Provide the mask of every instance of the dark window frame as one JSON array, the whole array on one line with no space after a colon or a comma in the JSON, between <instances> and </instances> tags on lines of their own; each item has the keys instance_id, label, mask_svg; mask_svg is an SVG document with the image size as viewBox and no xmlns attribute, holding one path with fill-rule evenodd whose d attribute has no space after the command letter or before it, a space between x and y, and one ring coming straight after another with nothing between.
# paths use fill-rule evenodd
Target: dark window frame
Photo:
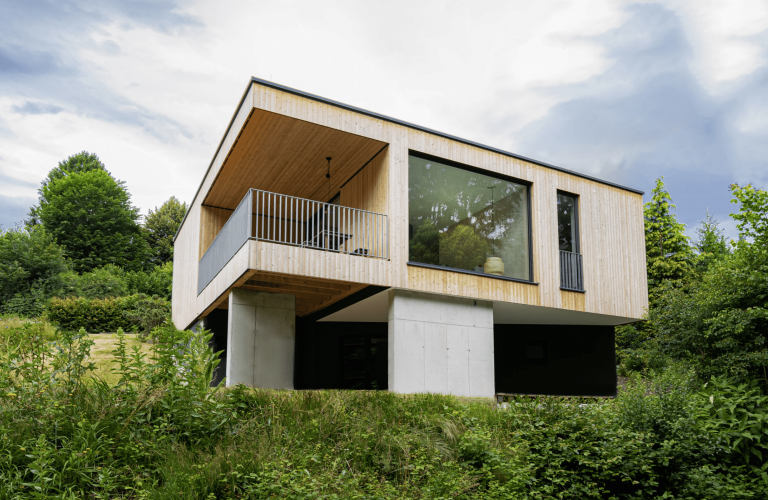
<instances>
[{"instance_id":1,"label":"dark window frame","mask_svg":"<svg viewBox=\"0 0 768 500\"><path fill-rule=\"evenodd\" d=\"M556 195L563 195L573 197L575 202L574 207L574 233L575 231L574 240L574 253L581 255L580 232L580 211L579 207L580 203L580 195L578 194L559 189L556 191ZM556 209L557 211L557 204Z\"/></svg>"},{"instance_id":2,"label":"dark window frame","mask_svg":"<svg viewBox=\"0 0 768 500\"><path fill-rule=\"evenodd\" d=\"M408 149L408 157L413 156L425 160L432 161L470 172L526 186L527 219L528 239L528 255L529 279L524 279L493 275L444 266L438 266L413 262L408 261L408 265L413 265L434 268L452 272L458 272L466 274L473 274L493 279L500 279L516 281L525 283L536 284L535 280L534 271L532 217L532 200L531 195L534 182L502 174L474 166L465 164L444 158L432 155L415 150ZM410 213L410 202L409 204L409 215Z\"/></svg>"}]
</instances>

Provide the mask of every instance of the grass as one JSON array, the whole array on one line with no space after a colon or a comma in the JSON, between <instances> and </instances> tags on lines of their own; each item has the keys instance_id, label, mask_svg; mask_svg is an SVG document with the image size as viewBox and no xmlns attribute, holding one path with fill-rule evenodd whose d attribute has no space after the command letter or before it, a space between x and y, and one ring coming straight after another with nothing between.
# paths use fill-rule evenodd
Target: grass
<instances>
[{"instance_id":1,"label":"grass","mask_svg":"<svg viewBox=\"0 0 768 500\"><path fill-rule=\"evenodd\" d=\"M95 363L95 370L89 373L92 377L102 379L110 385L115 385L120 377L111 371L115 368L115 359L113 352L117 345L117 339L115 333L87 334L94 343L90 350L89 361ZM43 319L33 320L13 315L1 315L0 320L0 336L3 331L21 327L25 323L31 322L43 324L43 335L45 339L52 342L60 338L55 327ZM139 346L141 352L149 356L151 352L151 345L140 341L137 334L126 334L126 344L130 352L135 346Z\"/></svg>"},{"instance_id":2,"label":"grass","mask_svg":"<svg viewBox=\"0 0 768 500\"><path fill-rule=\"evenodd\" d=\"M117 345L117 339L115 334L109 333L103 333L101 334L89 334L88 336L95 344L91 347L89 360L95 364L95 370L91 372L93 377L101 378L110 385L114 385L119 381L119 376L112 371L115 367L115 359L113 352ZM139 346L141 351L149 357L151 350L151 345L140 341L137 334L126 334L126 342L128 350L132 350L134 346Z\"/></svg>"}]
</instances>

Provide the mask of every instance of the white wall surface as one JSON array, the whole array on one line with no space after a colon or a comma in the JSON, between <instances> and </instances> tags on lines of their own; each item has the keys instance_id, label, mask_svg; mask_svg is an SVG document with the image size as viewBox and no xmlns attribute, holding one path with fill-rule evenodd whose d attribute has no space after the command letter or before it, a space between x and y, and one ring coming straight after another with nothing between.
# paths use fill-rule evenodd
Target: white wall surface
<instances>
[{"instance_id":1,"label":"white wall surface","mask_svg":"<svg viewBox=\"0 0 768 500\"><path fill-rule=\"evenodd\" d=\"M495 393L493 343L493 302L401 290L389 290L388 375L389 390L400 393L420 393L427 392L479 397L493 397Z\"/></svg>"},{"instance_id":2,"label":"white wall surface","mask_svg":"<svg viewBox=\"0 0 768 500\"><path fill-rule=\"evenodd\" d=\"M229 298L229 306L227 344L226 386L232 386L241 383L254 387L281 389L293 389L295 338L295 295L279 294L238 289L232 289Z\"/></svg>"}]
</instances>

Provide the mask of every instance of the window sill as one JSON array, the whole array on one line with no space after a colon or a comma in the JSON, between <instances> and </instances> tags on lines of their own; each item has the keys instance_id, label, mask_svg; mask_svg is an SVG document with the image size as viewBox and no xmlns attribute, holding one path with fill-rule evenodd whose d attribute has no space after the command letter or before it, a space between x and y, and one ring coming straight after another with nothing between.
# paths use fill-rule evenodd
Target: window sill
<instances>
[{"instance_id":1,"label":"window sill","mask_svg":"<svg viewBox=\"0 0 768 500\"><path fill-rule=\"evenodd\" d=\"M580 289L574 289L562 287L560 287L560 290L573 292L580 293L586 293L586 290Z\"/></svg>"},{"instance_id":2,"label":"window sill","mask_svg":"<svg viewBox=\"0 0 768 500\"><path fill-rule=\"evenodd\" d=\"M465 274L488 278L509 281L532 285L538 285L539 283L521 279L503 276L494 275L472 271L429 264L408 261L407 266L419 267L438 270L449 272Z\"/></svg>"}]
</instances>

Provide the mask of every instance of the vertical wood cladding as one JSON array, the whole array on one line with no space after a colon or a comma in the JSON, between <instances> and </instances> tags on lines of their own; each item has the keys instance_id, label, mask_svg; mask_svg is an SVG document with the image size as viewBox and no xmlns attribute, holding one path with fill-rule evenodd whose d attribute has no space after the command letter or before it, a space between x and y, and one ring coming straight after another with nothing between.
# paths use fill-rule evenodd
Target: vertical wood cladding
<instances>
[{"instance_id":1,"label":"vertical wood cladding","mask_svg":"<svg viewBox=\"0 0 768 500\"><path fill-rule=\"evenodd\" d=\"M385 265L352 266L348 259L322 252L296 248L280 250L263 246L257 264L267 261L270 269L309 270L312 276L333 279L341 275L356 282L492 300L514 302L639 319L647 306L647 291L641 195L519 159L261 85L252 83L245 100L190 209L190 214L180 232L176 248L174 284L174 318L179 326L185 326L195 319L207 306L194 303L198 256L207 239L201 237L200 207L226 157L239 158L237 140L254 108L386 143L387 147L341 189L342 204L388 215L390 261ZM414 150L498 174L532 182L531 201L533 280L537 285L408 266L408 150ZM583 257L585 294L560 291L556 198L558 189L579 195L579 219L581 250ZM286 165L297 151L283 150ZM297 251L302 253L300 267L290 263L298 259ZM253 138L244 137L239 140L245 144Z\"/></svg>"}]
</instances>

